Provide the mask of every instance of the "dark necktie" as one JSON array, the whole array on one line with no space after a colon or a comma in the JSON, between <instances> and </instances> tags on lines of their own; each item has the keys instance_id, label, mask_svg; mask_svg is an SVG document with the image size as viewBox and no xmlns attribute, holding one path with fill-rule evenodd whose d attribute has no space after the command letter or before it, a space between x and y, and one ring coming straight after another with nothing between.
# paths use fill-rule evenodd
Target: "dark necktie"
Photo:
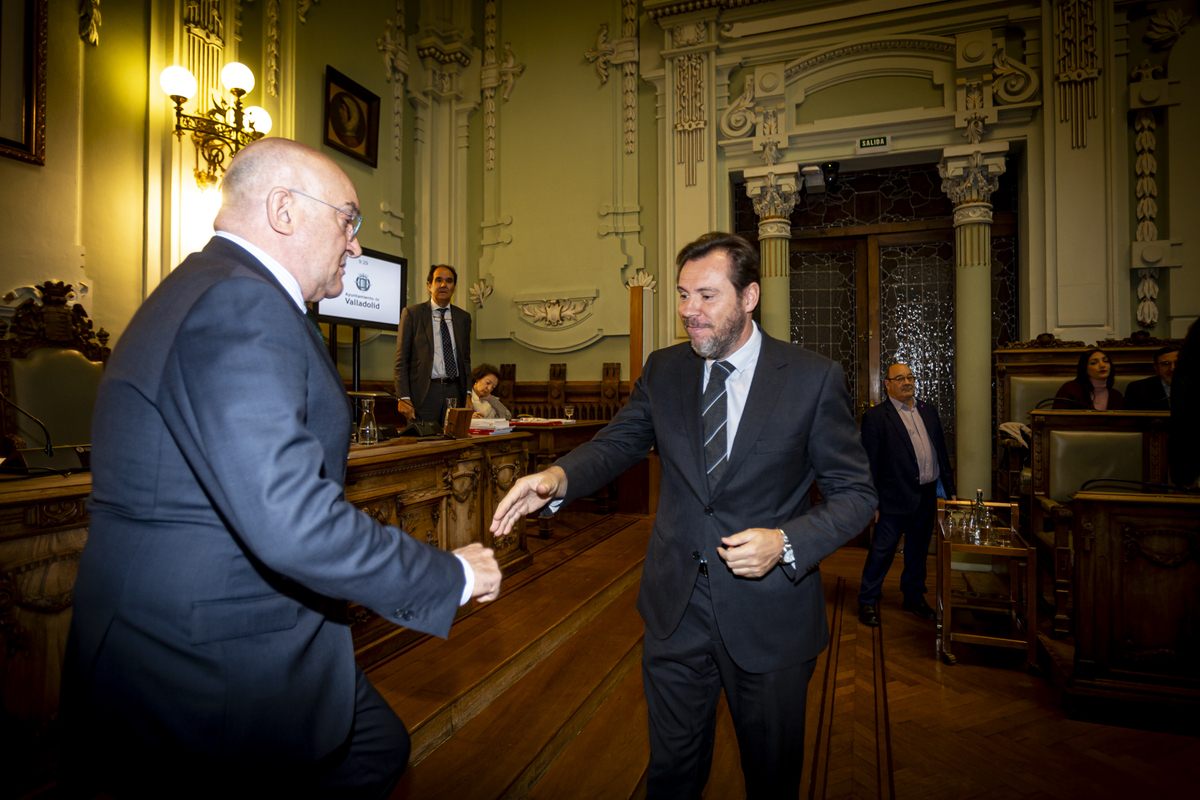
<instances>
[{"instance_id":1,"label":"dark necktie","mask_svg":"<svg viewBox=\"0 0 1200 800\"><path fill-rule=\"evenodd\" d=\"M446 378L451 379L456 378L458 375L456 363L450 331L447 322L447 317L449 309L438 309L441 312L439 320L440 333L442 345L442 352L444 368Z\"/></svg>"},{"instance_id":2,"label":"dark necktie","mask_svg":"<svg viewBox=\"0 0 1200 800\"><path fill-rule=\"evenodd\" d=\"M704 451L710 491L716 486L728 464L727 451L727 413L726 380L735 368L729 361L713 362L702 402L702 414L704 430Z\"/></svg>"}]
</instances>

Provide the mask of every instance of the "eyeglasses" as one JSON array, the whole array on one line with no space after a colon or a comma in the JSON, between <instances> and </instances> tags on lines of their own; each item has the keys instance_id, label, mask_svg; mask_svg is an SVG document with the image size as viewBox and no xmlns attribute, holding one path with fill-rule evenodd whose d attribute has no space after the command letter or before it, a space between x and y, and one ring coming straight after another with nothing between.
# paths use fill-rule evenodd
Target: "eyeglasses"
<instances>
[{"instance_id":1,"label":"eyeglasses","mask_svg":"<svg viewBox=\"0 0 1200 800\"><path fill-rule=\"evenodd\" d=\"M884 381L892 381L904 383L915 382L915 376L909 375L907 376L900 376L892 378L885 378Z\"/></svg>"},{"instance_id":2,"label":"eyeglasses","mask_svg":"<svg viewBox=\"0 0 1200 800\"><path fill-rule=\"evenodd\" d=\"M331 204L305 193L295 189L288 189L288 191L308 198L334 209L347 217L345 227L348 238L352 240L356 237L363 220L362 216L353 214L337 206Z\"/></svg>"}]
</instances>

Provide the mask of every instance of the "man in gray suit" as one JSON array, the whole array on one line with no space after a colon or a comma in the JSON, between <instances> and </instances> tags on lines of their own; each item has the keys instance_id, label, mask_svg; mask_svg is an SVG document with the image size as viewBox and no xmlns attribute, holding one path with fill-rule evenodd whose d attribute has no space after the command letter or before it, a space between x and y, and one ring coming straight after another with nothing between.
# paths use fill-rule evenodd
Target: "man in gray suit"
<instances>
[{"instance_id":1,"label":"man in gray suit","mask_svg":"<svg viewBox=\"0 0 1200 800\"><path fill-rule=\"evenodd\" d=\"M699 798L711 765L717 701L723 687L736 728L748 797L796 798L804 756L805 693L818 656L829 637L818 562L865 528L877 504L868 464L852 413L843 370L829 359L769 337L751 320L759 295L757 251L741 237L712 232L683 248L677 257L679 310L691 342L652 352L627 404L595 438L539 474L522 478L497 507L492 532L508 532L519 518L555 500L559 505L597 490L658 447L662 470L661 495L641 579L638 608L646 623L642 668L650 725L649 797ZM810 508L809 491L815 480L825 499Z\"/></svg>"},{"instance_id":2,"label":"man in gray suit","mask_svg":"<svg viewBox=\"0 0 1200 800\"><path fill-rule=\"evenodd\" d=\"M404 309L400 320L394 369L395 392L400 399L399 410L408 418L416 417L425 422L442 422L447 400L454 400L458 407L464 407L471 382L470 336L471 318L467 312L450 303L456 286L457 274L453 267L446 265L431 265L426 283L431 296L430 302L412 305Z\"/></svg>"},{"instance_id":3,"label":"man in gray suit","mask_svg":"<svg viewBox=\"0 0 1200 800\"><path fill-rule=\"evenodd\" d=\"M451 555L380 524L345 501L343 484L352 422L345 388L303 304L340 295L346 257L360 254L355 186L327 156L285 139L263 139L243 149L232 162L222 184L223 204L203 252L190 255L142 304L115 348L95 402L90 536L78 572L63 686L64 745L61 773L69 789L102 788L118 796L242 796L258 793L386 795L408 762L408 733L357 666L346 620L347 600L400 624L445 637L459 605L473 595L488 601L499 592L500 572L491 551L475 543ZM96 778L100 787L70 787L71 779Z\"/></svg>"}]
</instances>

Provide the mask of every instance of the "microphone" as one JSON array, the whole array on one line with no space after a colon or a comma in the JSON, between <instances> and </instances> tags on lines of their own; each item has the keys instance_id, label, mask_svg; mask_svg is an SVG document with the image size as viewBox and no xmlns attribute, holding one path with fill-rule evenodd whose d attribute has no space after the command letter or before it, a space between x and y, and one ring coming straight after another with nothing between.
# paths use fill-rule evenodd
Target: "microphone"
<instances>
[{"instance_id":1,"label":"microphone","mask_svg":"<svg viewBox=\"0 0 1200 800\"><path fill-rule=\"evenodd\" d=\"M46 446L45 450L48 457L53 457L54 453L49 430L43 422L22 408L1 392L0 393L0 399L20 412L37 424L41 429L45 436Z\"/></svg>"}]
</instances>

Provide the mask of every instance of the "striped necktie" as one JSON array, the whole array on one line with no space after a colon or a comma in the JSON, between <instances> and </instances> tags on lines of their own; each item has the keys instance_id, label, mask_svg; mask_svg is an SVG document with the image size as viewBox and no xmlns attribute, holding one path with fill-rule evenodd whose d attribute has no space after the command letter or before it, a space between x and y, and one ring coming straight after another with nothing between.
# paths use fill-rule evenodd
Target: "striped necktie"
<instances>
[{"instance_id":1,"label":"striped necktie","mask_svg":"<svg viewBox=\"0 0 1200 800\"><path fill-rule=\"evenodd\" d=\"M715 488L728 464L726 423L727 418L726 380L735 368L729 361L714 362L710 371L710 377L702 399L702 414L704 430L704 449L709 488Z\"/></svg>"},{"instance_id":2,"label":"striped necktie","mask_svg":"<svg viewBox=\"0 0 1200 800\"><path fill-rule=\"evenodd\" d=\"M439 309L440 313L439 323L444 369L447 379L452 379L458 376L456 361L454 354L453 345L447 321L447 317L449 309Z\"/></svg>"}]
</instances>

